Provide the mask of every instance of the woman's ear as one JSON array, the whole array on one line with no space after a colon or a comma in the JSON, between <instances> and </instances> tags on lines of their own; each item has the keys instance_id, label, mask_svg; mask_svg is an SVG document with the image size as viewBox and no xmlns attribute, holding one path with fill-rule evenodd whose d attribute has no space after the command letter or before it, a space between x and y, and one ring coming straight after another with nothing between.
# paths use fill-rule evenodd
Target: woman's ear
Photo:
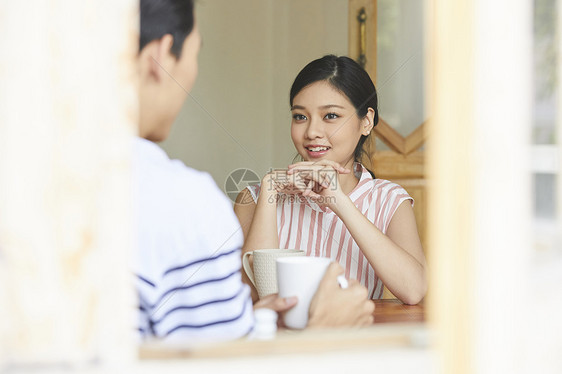
<instances>
[{"instance_id":1,"label":"woman's ear","mask_svg":"<svg viewBox=\"0 0 562 374\"><path fill-rule=\"evenodd\" d=\"M375 124L374 123L374 115L375 113L373 109L369 107L368 110L367 114L365 116L362 120L361 127L362 125L362 135L366 135L365 136L369 135L371 131Z\"/></svg>"}]
</instances>

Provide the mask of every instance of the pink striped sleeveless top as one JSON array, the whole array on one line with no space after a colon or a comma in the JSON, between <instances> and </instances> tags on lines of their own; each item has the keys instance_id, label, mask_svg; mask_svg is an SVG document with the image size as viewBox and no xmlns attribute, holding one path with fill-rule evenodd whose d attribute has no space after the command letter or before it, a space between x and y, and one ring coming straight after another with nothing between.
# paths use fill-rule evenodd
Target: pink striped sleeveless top
<instances>
[{"instance_id":1,"label":"pink striped sleeveless top","mask_svg":"<svg viewBox=\"0 0 562 374\"><path fill-rule=\"evenodd\" d=\"M381 297L383 292L383 285L364 255L339 217L328 208L322 208L305 197L282 194L279 199L277 205L277 220L279 240L279 248L289 249L299 249L305 251L307 256L322 257L327 257L340 263L345 270L346 277L356 279L368 288L370 298L377 299ZM353 167L359 182L349 196L358 208L381 232L385 234L395 211L401 203L407 200L413 205L413 200L401 186L386 180L373 179L370 173L361 164L357 163ZM248 187L256 204L259 193L260 185L256 185Z\"/></svg>"}]
</instances>

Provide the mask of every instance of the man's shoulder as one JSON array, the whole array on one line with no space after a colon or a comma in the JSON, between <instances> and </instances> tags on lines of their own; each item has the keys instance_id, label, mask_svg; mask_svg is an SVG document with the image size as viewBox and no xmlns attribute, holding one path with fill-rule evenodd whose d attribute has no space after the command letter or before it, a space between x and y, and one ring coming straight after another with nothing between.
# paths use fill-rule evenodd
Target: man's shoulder
<instances>
[{"instance_id":1,"label":"man's shoulder","mask_svg":"<svg viewBox=\"0 0 562 374\"><path fill-rule=\"evenodd\" d=\"M171 160L159 146L145 139L136 138L134 146L133 169L135 181L141 191L153 196L159 196L162 203L165 199L176 205L181 205L186 199L190 200L195 197L196 201L207 200L207 198L223 200L225 198L209 173L197 170L189 167L179 160Z\"/></svg>"},{"instance_id":2,"label":"man's shoulder","mask_svg":"<svg viewBox=\"0 0 562 374\"><path fill-rule=\"evenodd\" d=\"M217 186L210 174L188 167L179 160L170 160L162 150L154 144L141 144L141 149L136 149L133 185L135 192L135 202L137 230L140 248L146 263L141 268L153 267L154 262L159 262L164 267L169 267L176 263L185 263L218 253L226 252L240 248L243 238L238 223L228 199Z\"/></svg>"}]
</instances>

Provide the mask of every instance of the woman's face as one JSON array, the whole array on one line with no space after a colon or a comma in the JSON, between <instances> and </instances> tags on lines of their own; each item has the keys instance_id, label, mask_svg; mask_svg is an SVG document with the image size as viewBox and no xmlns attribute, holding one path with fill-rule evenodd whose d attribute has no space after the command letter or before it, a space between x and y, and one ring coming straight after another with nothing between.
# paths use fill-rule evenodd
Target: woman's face
<instances>
[{"instance_id":1,"label":"woman's face","mask_svg":"<svg viewBox=\"0 0 562 374\"><path fill-rule=\"evenodd\" d=\"M291 136L298 153L307 161L329 160L337 162L349 168L353 162L354 152L361 135L367 135L372 126L365 126L366 120L358 118L355 108L345 95L336 90L328 83L324 81L318 81L302 89L293 99L291 130Z\"/></svg>"}]
</instances>

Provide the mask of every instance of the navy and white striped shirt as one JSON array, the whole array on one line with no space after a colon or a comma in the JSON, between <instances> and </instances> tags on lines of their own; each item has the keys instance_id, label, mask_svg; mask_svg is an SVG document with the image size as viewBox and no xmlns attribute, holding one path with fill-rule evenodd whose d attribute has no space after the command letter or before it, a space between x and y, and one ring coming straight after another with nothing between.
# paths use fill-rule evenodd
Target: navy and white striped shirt
<instances>
[{"instance_id":1,"label":"navy and white striped shirt","mask_svg":"<svg viewBox=\"0 0 562 374\"><path fill-rule=\"evenodd\" d=\"M143 337L154 337L178 340L187 343L227 340L238 338L248 333L254 324L249 287L241 282L241 247L243 243L243 234L230 203L208 174L191 169L179 161L169 159L163 150L153 143L139 138L134 142L133 179L136 250L133 265L140 302L140 316L139 331Z\"/></svg>"}]
</instances>

